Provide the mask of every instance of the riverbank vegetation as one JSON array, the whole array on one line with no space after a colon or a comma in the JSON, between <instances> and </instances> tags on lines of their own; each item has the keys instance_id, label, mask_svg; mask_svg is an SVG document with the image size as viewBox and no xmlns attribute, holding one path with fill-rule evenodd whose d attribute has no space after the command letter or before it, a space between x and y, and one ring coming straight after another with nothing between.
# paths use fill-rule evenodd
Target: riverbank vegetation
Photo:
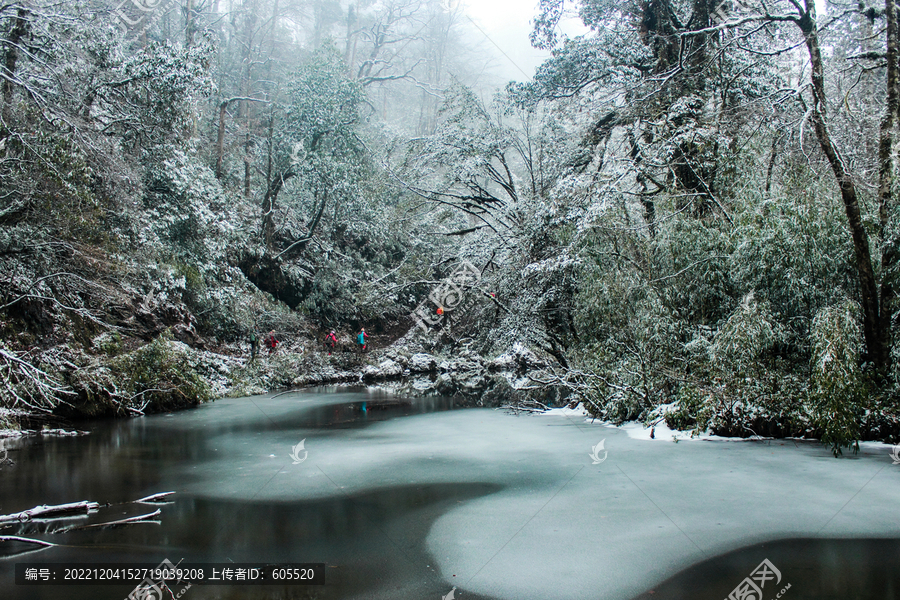
<instances>
[{"instance_id":1,"label":"riverbank vegetation","mask_svg":"<svg viewBox=\"0 0 900 600\"><path fill-rule=\"evenodd\" d=\"M485 58L470 45L462 6L436 0L175 2L182 9L146 16L146 28L138 32L92 2L7 4L0 8L2 112L0 134L0 406L31 413L132 414L189 405L235 390L254 391L372 368L423 352L453 360L465 352L494 360L521 344L543 357L518 386L561 390L596 416L618 422L634 419L732 436L807 436L821 438L837 454L864 438L897 442L900 429L900 345L896 340L898 244L897 131L900 124L900 33L894 0L872 5L829 2L820 14L812 0L770 2L540 0L531 41L553 53L531 79L489 94L480 76ZM376 335L373 354L352 359L321 352L323 334L335 327L349 349L360 326ZM273 330L286 342L276 369L249 364L248 335ZM572 39L559 34L559 19L574 9L589 33Z\"/></svg>"}]
</instances>

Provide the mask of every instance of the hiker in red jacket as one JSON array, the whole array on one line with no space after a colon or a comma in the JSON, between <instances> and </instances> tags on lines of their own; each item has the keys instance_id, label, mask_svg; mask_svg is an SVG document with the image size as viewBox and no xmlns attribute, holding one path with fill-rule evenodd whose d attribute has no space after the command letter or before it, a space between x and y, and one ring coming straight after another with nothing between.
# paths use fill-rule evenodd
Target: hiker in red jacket
<instances>
[{"instance_id":1,"label":"hiker in red jacket","mask_svg":"<svg viewBox=\"0 0 900 600\"><path fill-rule=\"evenodd\" d=\"M279 342L276 338L274 330L268 333L264 341L269 350L269 354L274 352Z\"/></svg>"},{"instance_id":2,"label":"hiker in red jacket","mask_svg":"<svg viewBox=\"0 0 900 600\"><path fill-rule=\"evenodd\" d=\"M332 329L326 337L324 343L330 357L337 344L336 332Z\"/></svg>"}]
</instances>

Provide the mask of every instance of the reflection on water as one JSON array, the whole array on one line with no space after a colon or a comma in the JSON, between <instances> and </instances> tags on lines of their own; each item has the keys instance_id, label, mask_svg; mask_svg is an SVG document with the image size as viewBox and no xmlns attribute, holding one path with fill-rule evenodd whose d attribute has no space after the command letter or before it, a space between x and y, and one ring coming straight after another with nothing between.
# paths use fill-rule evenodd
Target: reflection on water
<instances>
[{"instance_id":1,"label":"reflection on water","mask_svg":"<svg viewBox=\"0 0 900 600\"><path fill-rule=\"evenodd\" d=\"M786 589L780 597L786 600L900 600L900 571L896 568L900 555L900 539L792 539L759 544L715 557L691 567L639 596L635 600L725 600L764 560L768 560L780 574L780 581L775 572L753 578L755 584L764 579L761 589L763 600L772 600ZM752 590L748 583L744 589Z\"/></svg>"},{"instance_id":2,"label":"reflection on water","mask_svg":"<svg viewBox=\"0 0 900 600\"><path fill-rule=\"evenodd\" d=\"M12 585L14 562L136 562L157 564L163 560L196 562L302 562L327 564L326 587L220 587L196 584L185 594L184 599L240 598L261 599L437 599L450 591L445 582L453 575L439 572L424 544L434 521L462 503L499 492L503 486L486 475L486 482L405 484L402 479L357 493L342 493L335 483L333 496L312 498L290 488L278 501L257 499L252 476L242 480L247 471L260 470L262 448L283 447L279 460L289 463L287 436L293 444L311 434L342 443L374 422L460 408L451 398L399 398L362 387L356 390L327 390L225 401L176 414L84 425L92 435L75 438L31 438L9 444L15 465L0 472L0 513L11 513L38 505L90 500L112 504L93 514L52 521L23 523L1 530L0 534L40 537L63 545L14 559L0 560L0 596L4 599L124 599L134 586L90 587L27 587ZM708 560L649 590L640 599L724 599L764 559L771 560L791 587L783 598L900 600L900 574L895 570L900 550L899 540L792 540L755 546ZM160 523L52 534L61 525L98 523L149 512L154 508L129 502L149 493L201 488L203 495L179 491L163 509ZM460 584L456 599L478 599ZM778 591L766 586L764 600L772 600ZM242 484L250 493L230 497Z\"/></svg>"},{"instance_id":3,"label":"reflection on water","mask_svg":"<svg viewBox=\"0 0 900 600\"><path fill-rule=\"evenodd\" d=\"M125 528L65 534L63 541L73 548L51 549L27 556L27 561L142 562L157 563L165 558L190 562L326 562L325 587L236 587L201 585L192 587L190 598L276 598L280 597L333 599L369 596L371 590L393 590L401 597L425 597L445 584L431 564L422 544L433 521L456 503L498 491L497 485L444 485L387 488L362 494L320 500L283 503L214 501L199 499L180 500L167 508L161 525L135 525ZM65 598L124 598L130 590L118 587L76 587L65 588ZM13 589L12 598L60 598L60 587Z\"/></svg>"},{"instance_id":4,"label":"reflection on water","mask_svg":"<svg viewBox=\"0 0 900 600\"><path fill-rule=\"evenodd\" d=\"M502 488L494 484L395 485L356 494L341 494L323 499L299 499L292 501L231 501L178 493L164 508L160 523L50 534L63 526L105 522L152 511L154 507L129 503L145 494L183 487L186 482L166 480L166 473L185 473L193 465L216 458L217 447L246 433L263 436L290 431L326 431L365 427L372 422L456 408L450 398L400 399L374 391L320 390L316 393L298 393L225 402L182 413L131 420L93 423L90 435L76 438L31 438L11 443L15 465L1 473L0 514L15 512L41 504L58 504L85 499L114 504L93 514L49 521L22 523L0 531L1 535L20 535L45 539L63 545L0 561L0 597L7 599L124 599L134 586L25 587L12 585L15 562L140 562L157 564L164 559L198 562L310 562L327 563L326 587L220 586L194 585L184 598L314 598L318 599L436 597L449 591L423 545L433 521L460 502L497 492ZM7 544L1 548L8 553L30 547ZM209 496L216 497L216 489L207 489Z\"/></svg>"}]
</instances>

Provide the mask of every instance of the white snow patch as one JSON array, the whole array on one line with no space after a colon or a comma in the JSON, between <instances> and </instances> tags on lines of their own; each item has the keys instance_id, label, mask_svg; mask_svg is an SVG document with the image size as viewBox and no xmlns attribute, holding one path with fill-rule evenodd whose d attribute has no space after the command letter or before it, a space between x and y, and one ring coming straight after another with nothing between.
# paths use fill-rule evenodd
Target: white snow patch
<instances>
[{"instance_id":1,"label":"white snow patch","mask_svg":"<svg viewBox=\"0 0 900 600\"><path fill-rule=\"evenodd\" d=\"M756 436L745 438L720 436L704 432L698 434L692 430L675 430L667 426L663 419L650 427L639 421L632 421L617 425L607 421L592 418L580 402L575 408L554 408L538 414L544 416L560 416L572 419L581 419L586 424L621 430L627 434L630 439L649 441L666 441L670 442L687 441L733 441L740 442L766 440L773 439ZM880 447L891 447L877 442L863 442Z\"/></svg>"}]
</instances>

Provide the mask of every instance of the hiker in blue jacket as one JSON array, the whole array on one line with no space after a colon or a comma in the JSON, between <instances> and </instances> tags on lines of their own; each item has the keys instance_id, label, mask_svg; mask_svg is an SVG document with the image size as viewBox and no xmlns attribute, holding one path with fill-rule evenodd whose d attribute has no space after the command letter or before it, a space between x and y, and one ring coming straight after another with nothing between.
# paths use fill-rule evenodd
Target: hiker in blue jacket
<instances>
[{"instance_id":1,"label":"hiker in blue jacket","mask_svg":"<svg viewBox=\"0 0 900 600\"><path fill-rule=\"evenodd\" d=\"M366 333L363 327L357 337L357 339L361 352L365 352L367 349L367 342L368 334Z\"/></svg>"}]
</instances>

